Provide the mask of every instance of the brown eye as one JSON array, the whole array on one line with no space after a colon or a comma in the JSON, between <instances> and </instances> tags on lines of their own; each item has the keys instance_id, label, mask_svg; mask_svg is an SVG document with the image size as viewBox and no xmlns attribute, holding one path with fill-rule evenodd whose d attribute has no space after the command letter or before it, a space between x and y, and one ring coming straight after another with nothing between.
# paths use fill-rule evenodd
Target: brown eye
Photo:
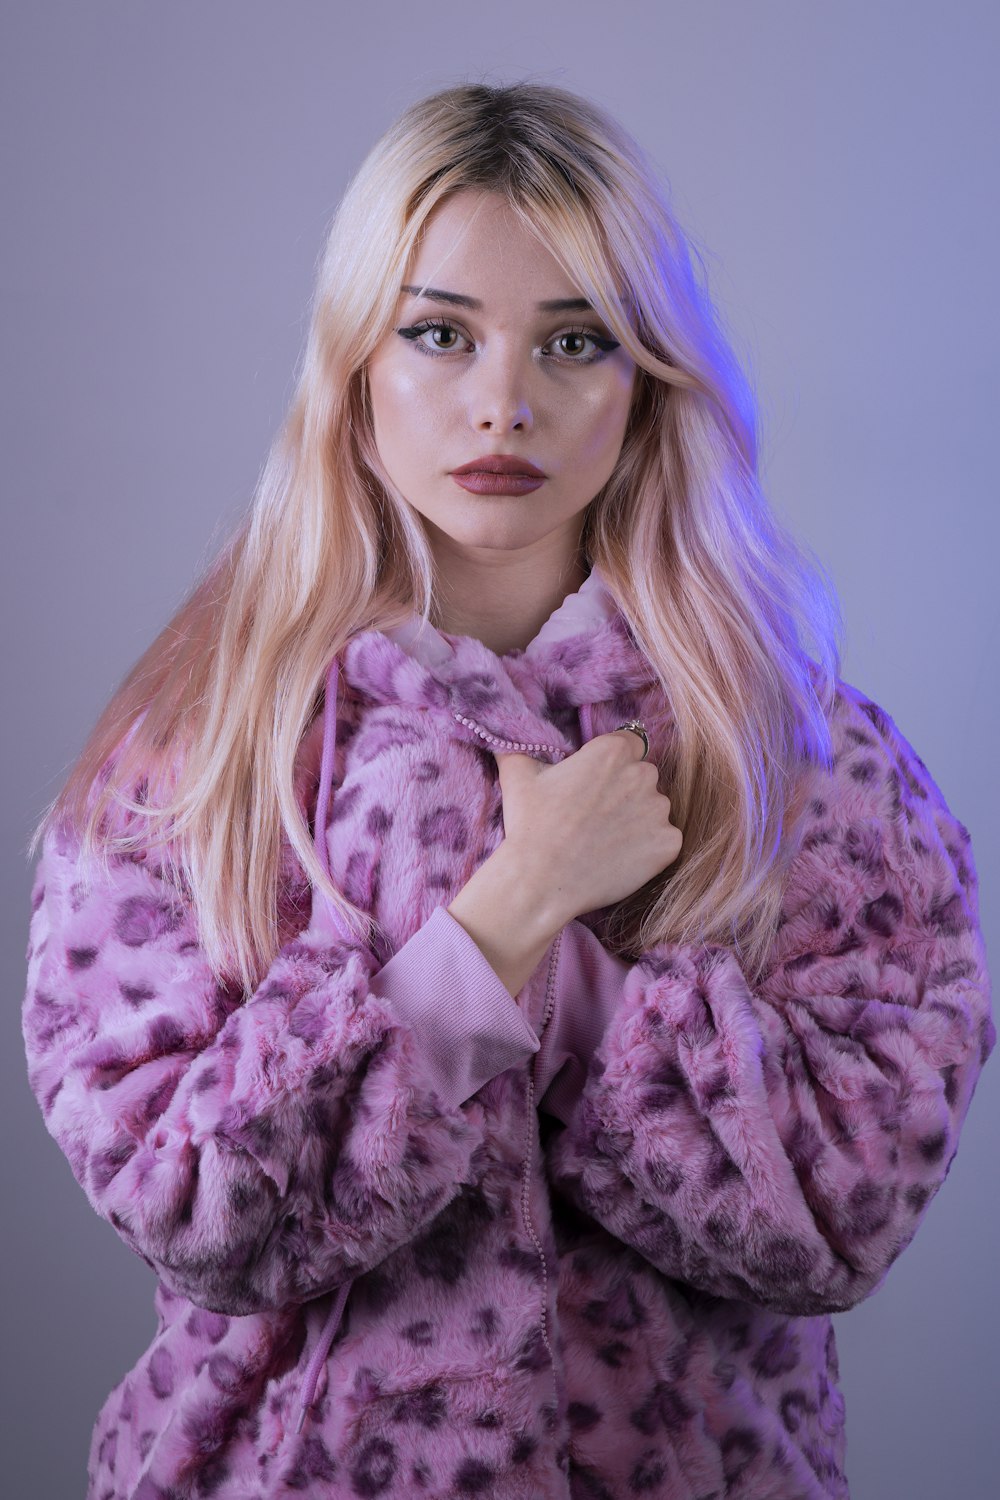
<instances>
[{"instance_id":1,"label":"brown eye","mask_svg":"<svg viewBox=\"0 0 1000 1500\"><path fill-rule=\"evenodd\" d=\"M461 337L460 331L453 325L442 320L426 320L419 324L396 330L400 335L414 343L414 347L433 356L438 353L448 353L453 352L454 344L442 349L439 345L432 347L422 341L423 335L429 332L437 332L445 334L453 334L457 337Z\"/></svg>"},{"instance_id":2,"label":"brown eye","mask_svg":"<svg viewBox=\"0 0 1000 1500\"><path fill-rule=\"evenodd\" d=\"M585 340L587 336L579 332L572 331L560 336L560 341L567 340Z\"/></svg>"},{"instance_id":3,"label":"brown eye","mask_svg":"<svg viewBox=\"0 0 1000 1500\"><path fill-rule=\"evenodd\" d=\"M562 354L562 362L591 365L604 358L606 354L619 347L618 341L600 335L594 330L586 328L573 328L556 335L549 343L575 340L590 341L596 348L590 355ZM417 350L432 357L439 357L454 352L454 344L444 348L439 344L435 347L423 342L423 336L432 331L444 334L453 334L460 338L465 337L458 328L444 320L434 320L428 319L418 324L396 330L400 336L412 342Z\"/></svg>"},{"instance_id":4,"label":"brown eye","mask_svg":"<svg viewBox=\"0 0 1000 1500\"><path fill-rule=\"evenodd\" d=\"M443 327L439 325L434 325L427 331L436 332L444 334L455 334L457 337L457 330L448 326ZM436 340L438 348L441 344Z\"/></svg>"}]
</instances>

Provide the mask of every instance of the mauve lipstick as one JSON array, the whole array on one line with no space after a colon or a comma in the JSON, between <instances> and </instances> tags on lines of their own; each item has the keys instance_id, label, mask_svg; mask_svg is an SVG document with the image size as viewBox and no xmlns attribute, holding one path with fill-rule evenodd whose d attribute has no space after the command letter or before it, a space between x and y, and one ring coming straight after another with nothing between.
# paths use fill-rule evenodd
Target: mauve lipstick
<instances>
[{"instance_id":1,"label":"mauve lipstick","mask_svg":"<svg viewBox=\"0 0 1000 1500\"><path fill-rule=\"evenodd\" d=\"M544 479L521 474L509 475L485 472L457 473L453 471L452 476L459 485L470 492L491 495L523 495L540 487Z\"/></svg>"},{"instance_id":2,"label":"mauve lipstick","mask_svg":"<svg viewBox=\"0 0 1000 1500\"><path fill-rule=\"evenodd\" d=\"M451 470L451 475L460 486L473 493L496 495L519 495L528 493L538 488L545 480L545 474L529 461L513 455L486 455Z\"/></svg>"}]
</instances>

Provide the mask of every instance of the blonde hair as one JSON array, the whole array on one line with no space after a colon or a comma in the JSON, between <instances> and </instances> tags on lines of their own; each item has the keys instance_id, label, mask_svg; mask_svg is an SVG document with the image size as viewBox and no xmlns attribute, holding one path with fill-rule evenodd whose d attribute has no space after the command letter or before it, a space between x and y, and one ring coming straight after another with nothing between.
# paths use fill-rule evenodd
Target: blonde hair
<instances>
[{"instance_id":1,"label":"blonde hair","mask_svg":"<svg viewBox=\"0 0 1000 1500\"><path fill-rule=\"evenodd\" d=\"M320 708L328 663L356 630L391 628L415 608L430 620L434 606L433 560L420 520L379 463L372 432L365 364L393 325L400 287L427 218L451 195L465 188L501 194L541 236L638 365L634 400L617 469L586 510L583 539L662 684L677 729L660 779L685 838L681 855L662 877L615 909L614 941L635 953L666 940L734 943L743 961L757 971L779 918L783 872L796 828L790 820L797 769L806 761L830 762L829 713L840 668L840 612L826 571L771 514L758 481L755 403L707 292L703 263L672 215L667 187L632 137L599 106L562 88L521 81L507 86L461 83L412 104L370 150L338 206L322 256L295 393L244 520L113 694L66 781L32 836L30 854L53 822L71 823L86 855L158 846L194 902L203 949L214 974L252 994L280 946L277 912L285 837L306 875L336 905L352 929L370 937L374 923L330 884L296 802L293 772L301 739Z\"/></svg>"}]
</instances>

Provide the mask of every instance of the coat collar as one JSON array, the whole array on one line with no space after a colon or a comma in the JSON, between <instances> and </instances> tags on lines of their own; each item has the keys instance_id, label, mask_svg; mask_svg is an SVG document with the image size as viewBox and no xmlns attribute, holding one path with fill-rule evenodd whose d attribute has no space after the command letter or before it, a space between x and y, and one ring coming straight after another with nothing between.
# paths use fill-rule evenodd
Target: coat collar
<instances>
[{"instance_id":1,"label":"coat collar","mask_svg":"<svg viewBox=\"0 0 1000 1500\"><path fill-rule=\"evenodd\" d=\"M611 713L625 719L635 713L636 693L655 683L655 676L596 565L578 590L562 600L527 647L498 655L473 636L448 634L422 622L415 610L403 624L386 631L372 630L352 635L341 654L344 686L365 701L442 711L450 717L454 734L490 748L488 736L534 749L556 748L563 755L579 747L581 736L578 717L586 705L611 702Z\"/></svg>"}]
</instances>

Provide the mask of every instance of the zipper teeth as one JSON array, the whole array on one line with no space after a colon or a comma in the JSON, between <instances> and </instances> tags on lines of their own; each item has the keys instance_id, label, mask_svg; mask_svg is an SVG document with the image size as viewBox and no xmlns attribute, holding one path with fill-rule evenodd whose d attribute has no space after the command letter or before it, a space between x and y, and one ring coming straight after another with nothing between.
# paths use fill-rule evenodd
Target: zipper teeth
<instances>
[{"instance_id":1,"label":"zipper teeth","mask_svg":"<svg viewBox=\"0 0 1000 1500\"><path fill-rule=\"evenodd\" d=\"M517 742L497 736L458 711L453 711L455 717L458 722L471 729L484 740L496 746L504 745L509 749L521 751L545 750L564 758L566 752L563 747L537 742Z\"/></svg>"},{"instance_id":2,"label":"zipper teeth","mask_svg":"<svg viewBox=\"0 0 1000 1500\"><path fill-rule=\"evenodd\" d=\"M538 1053L535 1053L528 1074L526 1100L526 1145L521 1178L521 1206L524 1223L539 1256L542 1270L541 1331L542 1340L549 1354L554 1404L553 1413L557 1412L559 1402L555 1371L556 1366L555 1355L548 1333L548 1271L546 1257L530 1213L530 1179L532 1159L534 1094ZM554 979L562 935L560 930L554 941L547 974L546 1000L539 1034L543 1036L555 1005L555 986Z\"/></svg>"},{"instance_id":3,"label":"zipper teeth","mask_svg":"<svg viewBox=\"0 0 1000 1500\"><path fill-rule=\"evenodd\" d=\"M521 1186L521 1208L524 1224L539 1257L542 1271L542 1290L540 1328L543 1343L549 1355L553 1398L553 1415L558 1409L559 1402L556 1375L556 1361L548 1330L548 1269L545 1254L530 1213L530 1181L533 1152L533 1121L537 1059L535 1054L528 1072L526 1098L526 1147L522 1165ZM456 720L473 731L489 744L521 752L547 751L562 759L568 754L563 747L539 742L517 742L496 735L458 711L453 711ZM561 930L554 940L547 975L546 999L540 1029L543 1035L552 1013L555 1002L555 973L562 936Z\"/></svg>"}]
</instances>

